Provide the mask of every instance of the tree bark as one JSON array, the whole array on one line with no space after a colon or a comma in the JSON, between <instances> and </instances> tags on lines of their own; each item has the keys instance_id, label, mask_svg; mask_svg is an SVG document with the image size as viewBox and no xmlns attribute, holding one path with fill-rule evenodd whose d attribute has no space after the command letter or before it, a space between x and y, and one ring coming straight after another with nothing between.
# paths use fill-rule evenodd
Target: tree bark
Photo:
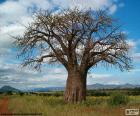
<instances>
[{"instance_id":1,"label":"tree bark","mask_svg":"<svg viewBox=\"0 0 140 116\"><path fill-rule=\"evenodd\" d=\"M68 76L66 84L66 87L64 95L64 101L67 103L75 103L83 101L87 100L86 99L86 79L87 73L83 73L83 74L77 71L70 71L69 73L68 71Z\"/></svg>"}]
</instances>

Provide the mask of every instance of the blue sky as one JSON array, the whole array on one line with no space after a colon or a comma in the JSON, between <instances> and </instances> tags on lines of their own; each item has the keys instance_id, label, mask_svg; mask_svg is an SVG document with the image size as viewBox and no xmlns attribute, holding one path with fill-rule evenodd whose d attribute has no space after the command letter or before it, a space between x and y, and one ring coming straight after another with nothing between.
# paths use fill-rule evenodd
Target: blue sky
<instances>
[{"instance_id":1,"label":"blue sky","mask_svg":"<svg viewBox=\"0 0 140 116\"><path fill-rule=\"evenodd\" d=\"M32 20L31 16L33 15L33 11L39 9L54 9L58 11L65 8L73 8L77 6L81 9L86 9L90 8L94 10L100 9L104 9L105 7L109 7L108 13L119 20L123 25L121 30L127 34L127 43L131 46L130 55L133 59L133 63L134 69L129 72L121 72L119 69L111 68L106 69L105 67L99 65L98 67L92 69L88 75L88 79L87 84L93 84L97 83L108 84L122 84L127 83L136 84L140 84L140 75L139 77L140 69L140 28L139 30L140 25L139 20L140 22L140 1L138 0L0 0L0 87L5 85L9 85L17 88L26 89L39 87L60 86L65 86L67 74L66 70L61 66L49 65L41 70L43 72L39 72L26 68L22 69L20 66L21 61L16 58L16 54L12 43L14 40L10 36L22 35L25 29L23 25L28 25Z\"/></svg>"}]
</instances>

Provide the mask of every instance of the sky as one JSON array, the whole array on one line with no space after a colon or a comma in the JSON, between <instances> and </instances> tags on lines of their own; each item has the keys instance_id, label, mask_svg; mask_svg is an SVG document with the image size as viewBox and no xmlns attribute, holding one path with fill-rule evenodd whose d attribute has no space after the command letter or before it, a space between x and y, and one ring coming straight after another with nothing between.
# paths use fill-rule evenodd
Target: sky
<instances>
[{"instance_id":1,"label":"sky","mask_svg":"<svg viewBox=\"0 0 140 116\"><path fill-rule=\"evenodd\" d=\"M140 0L0 0L0 87L5 85L9 85L16 88L23 89L28 89L42 87L65 86L66 83L67 73L63 66L57 65L47 65L47 67L42 68L41 72L36 71L30 68L21 68L21 61L16 57L16 53L14 49L15 47L13 43L14 39L10 36L18 36L23 34L25 30L25 26L32 22L32 17L35 10L43 9L47 10L48 9L54 11L58 11L63 9L70 8L78 7L81 9L87 9L91 8L93 10L103 9L109 6L108 14L117 19L121 22L122 26L122 30L127 36L127 43L131 46L130 55L133 59L133 69L128 72L128 71L121 72L120 70L112 67L111 68L107 68L99 65L99 66L92 69L88 75L87 80L87 84L89 85L97 83L106 84L123 84L127 83L134 84L140 84L140 75L139 77L140 69L140 28L139 30L140 24L140 12L139 14L140 8Z\"/></svg>"}]
</instances>

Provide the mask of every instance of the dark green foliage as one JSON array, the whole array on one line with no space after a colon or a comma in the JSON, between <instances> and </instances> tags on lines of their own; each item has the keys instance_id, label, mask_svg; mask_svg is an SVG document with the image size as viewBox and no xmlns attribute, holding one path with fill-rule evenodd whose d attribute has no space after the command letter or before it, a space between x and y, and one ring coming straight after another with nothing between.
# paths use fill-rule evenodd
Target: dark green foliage
<instances>
[{"instance_id":1,"label":"dark green foliage","mask_svg":"<svg viewBox=\"0 0 140 116\"><path fill-rule=\"evenodd\" d=\"M129 95L135 96L140 95L140 88L127 88L129 89L125 88L127 89L106 89L92 90L87 90L87 96L109 96L113 93L119 92L124 94Z\"/></svg>"},{"instance_id":2,"label":"dark green foliage","mask_svg":"<svg viewBox=\"0 0 140 116\"><path fill-rule=\"evenodd\" d=\"M6 94L9 95L13 95L13 92L11 91L7 91Z\"/></svg>"},{"instance_id":3,"label":"dark green foliage","mask_svg":"<svg viewBox=\"0 0 140 116\"><path fill-rule=\"evenodd\" d=\"M131 96L129 95L134 96L140 95L140 88L135 88L133 89L107 89L93 90L87 90L87 96L98 96L96 97L105 96L110 96L114 93L118 93L119 92L126 95ZM0 94L4 94L3 93L10 95L15 94L19 94L21 96L26 95L30 95L45 96L54 96L56 97L63 96L63 92L65 91L56 91L42 92L14 92L11 91L7 92L0 92Z\"/></svg>"},{"instance_id":4,"label":"dark green foliage","mask_svg":"<svg viewBox=\"0 0 140 116\"><path fill-rule=\"evenodd\" d=\"M92 90L87 90L87 96L98 96L96 97L101 96L109 96L113 94L114 93L118 93L119 92L123 94L135 96L138 95L140 95L140 88L136 88L132 89L106 89ZM24 94L30 95L33 94L39 96L57 96L55 97L63 96L64 91L51 91L47 92L29 92Z\"/></svg>"},{"instance_id":5,"label":"dark green foliage","mask_svg":"<svg viewBox=\"0 0 140 116\"><path fill-rule=\"evenodd\" d=\"M106 91L102 90L88 90L87 92L87 96L109 96L109 95Z\"/></svg>"},{"instance_id":6,"label":"dark green foliage","mask_svg":"<svg viewBox=\"0 0 140 116\"><path fill-rule=\"evenodd\" d=\"M26 93L23 92L19 92L19 95L22 96Z\"/></svg>"},{"instance_id":7,"label":"dark green foliage","mask_svg":"<svg viewBox=\"0 0 140 116\"><path fill-rule=\"evenodd\" d=\"M52 94L57 97L60 96L64 95L63 94L63 92L59 91L61 92L57 91Z\"/></svg>"},{"instance_id":8,"label":"dark green foliage","mask_svg":"<svg viewBox=\"0 0 140 116\"><path fill-rule=\"evenodd\" d=\"M118 93L114 93L110 95L110 99L108 101L109 104L112 105L116 106L119 105L124 105L128 104L130 100L129 101L129 97L125 94L117 92Z\"/></svg>"},{"instance_id":9,"label":"dark green foliage","mask_svg":"<svg viewBox=\"0 0 140 116\"><path fill-rule=\"evenodd\" d=\"M32 92L30 93L38 96L55 96L56 97L63 96L63 91L51 91L49 92Z\"/></svg>"}]
</instances>

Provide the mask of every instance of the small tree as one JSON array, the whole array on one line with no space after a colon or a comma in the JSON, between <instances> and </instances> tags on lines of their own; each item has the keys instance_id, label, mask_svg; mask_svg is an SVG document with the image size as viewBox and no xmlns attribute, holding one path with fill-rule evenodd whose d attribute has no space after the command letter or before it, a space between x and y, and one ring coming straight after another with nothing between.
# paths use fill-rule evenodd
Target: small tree
<instances>
[{"instance_id":1,"label":"small tree","mask_svg":"<svg viewBox=\"0 0 140 116\"><path fill-rule=\"evenodd\" d=\"M21 51L19 56L24 56L23 63L23 67L28 65L33 67L38 70L42 64L47 62L51 63L58 62L62 64L66 68L68 75L66 87L64 97L65 102L75 102L79 101L86 100L86 86L87 74L89 69L96 66L100 62L117 66L122 70L129 70L131 66L130 65L131 59L127 55L128 50L129 48L125 40L125 35L118 29L120 28L114 20L103 11L90 11L92 10L85 11L81 11L77 9L69 9L59 13L55 14L48 11L42 11L38 13L35 17L34 21L27 27L23 37L16 37L16 42L19 47Z\"/></svg>"}]
</instances>

